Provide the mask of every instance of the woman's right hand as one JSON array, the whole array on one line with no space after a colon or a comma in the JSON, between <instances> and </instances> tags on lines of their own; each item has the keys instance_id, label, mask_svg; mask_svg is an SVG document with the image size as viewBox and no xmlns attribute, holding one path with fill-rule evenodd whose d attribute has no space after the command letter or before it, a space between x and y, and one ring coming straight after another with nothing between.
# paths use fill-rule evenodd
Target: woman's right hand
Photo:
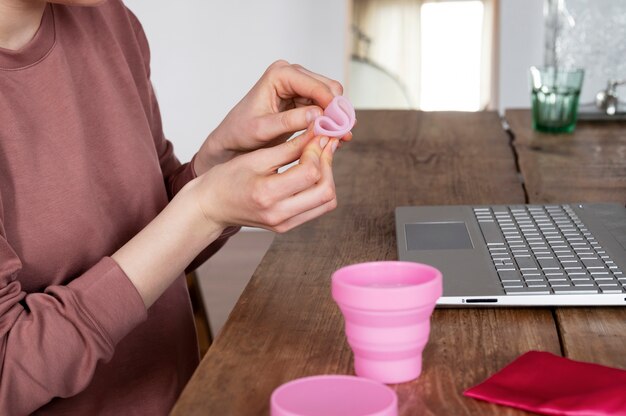
<instances>
[{"instance_id":1,"label":"woman's right hand","mask_svg":"<svg viewBox=\"0 0 626 416\"><path fill-rule=\"evenodd\" d=\"M339 140L325 137L314 137L311 127L304 133L285 143L269 148L261 149L245 154L226 163L215 166L203 175L194 180L193 188L203 214L206 220L221 227L235 225L254 226L282 233L334 209L337 205L332 168L333 155ZM299 159L298 164L281 173L277 172L279 168Z\"/></svg>"}]
</instances>

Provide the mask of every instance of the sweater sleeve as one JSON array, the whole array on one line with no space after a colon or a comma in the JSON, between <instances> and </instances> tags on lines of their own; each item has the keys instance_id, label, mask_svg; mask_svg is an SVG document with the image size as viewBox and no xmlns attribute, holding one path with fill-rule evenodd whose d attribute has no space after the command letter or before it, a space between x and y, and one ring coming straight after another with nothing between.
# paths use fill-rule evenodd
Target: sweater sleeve
<instances>
[{"instance_id":1,"label":"sweater sleeve","mask_svg":"<svg viewBox=\"0 0 626 416\"><path fill-rule=\"evenodd\" d=\"M119 266L111 258L106 257L65 286L49 286L41 293L27 293L21 288L20 279L21 261L8 243L0 216L0 415L18 415L29 414L56 397L66 398L75 395L85 389L91 380L98 362L112 359L115 345L133 328L146 319L147 313L141 297Z\"/></svg>"}]
</instances>

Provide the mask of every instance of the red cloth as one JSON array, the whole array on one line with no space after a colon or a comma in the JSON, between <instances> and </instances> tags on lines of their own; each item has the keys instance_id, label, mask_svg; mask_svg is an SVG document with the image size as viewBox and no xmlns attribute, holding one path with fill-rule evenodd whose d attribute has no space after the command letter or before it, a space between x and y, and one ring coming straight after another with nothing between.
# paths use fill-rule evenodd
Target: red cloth
<instances>
[{"instance_id":1,"label":"red cloth","mask_svg":"<svg viewBox=\"0 0 626 416\"><path fill-rule=\"evenodd\" d=\"M626 371L599 365L571 360L545 352L531 351L518 358L506 367L482 383L465 391L465 396L548 415L575 415L579 416L604 415L626 415Z\"/></svg>"},{"instance_id":2,"label":"red cloth","mask_svg":"<svg viewBox=\"0 0 626 416\"><path fill-rule=\"evenodd\" d=\"M23 415L35 412L50 415L166 415L199 362L192 312L184 275L180 276L147 311L132 282L109 256L152 220L180 188L195 176L191 165L178 162L170 142L164 138L157 101L149 79L149 47L140 24L119 0L106 0L96 7L48 5L36 36L18 52L0 48L0 415ZM224 237L206 249L205 258L224 243Z\"/></svg>"}]
</instances>

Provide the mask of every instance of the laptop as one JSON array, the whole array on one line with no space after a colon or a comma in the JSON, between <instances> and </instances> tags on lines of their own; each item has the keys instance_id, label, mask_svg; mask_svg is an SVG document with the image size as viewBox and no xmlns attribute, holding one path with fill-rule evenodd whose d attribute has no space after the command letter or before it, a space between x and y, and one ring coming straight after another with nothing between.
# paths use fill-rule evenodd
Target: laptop
<instances>
[{"instance_id":1,"label":"laptop","mask_svg":"<svg viewBox=\"0 0 626 416\"><path fill-rule=\"evenodd\" d=\"M626 305L626 208L619 204L597 204L578 203L574 204L527 205L429 206L397 207L395 213L399 260L430 264L442 271L443 277L443 296L438 300L438 305L451 307L496 306Z\"/></svg>"}]
</instances>

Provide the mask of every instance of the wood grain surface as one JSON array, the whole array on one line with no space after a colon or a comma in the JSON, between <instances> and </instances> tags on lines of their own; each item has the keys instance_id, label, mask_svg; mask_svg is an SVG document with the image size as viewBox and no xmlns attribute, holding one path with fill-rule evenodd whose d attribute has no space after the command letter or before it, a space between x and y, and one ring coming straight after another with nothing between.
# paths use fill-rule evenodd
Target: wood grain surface
<instances>
[{"instance_id":1,"label":"wood grain surface","mask_svg":"<svg viewBox=\"0 0 626 416\"><path fill-rule=\"evenodd\" d=\"M626 122L579 122L573 134L555 135L538 133L532 130L530 112L526 110L507 110L505 117L514 136L514 142L530 203L557 202L626 202ZM557 325L561 333L564 354L570 358L626 369L626 308L622 307L607 308L556 308Z\"/></svg>"},{"instance_id":2,"label":"wood grain surface","mask_svg":"<svg viewBox=\"0 0 626 416\"><path fill-rule=\"evenodd\" d=\"M525 199L509 140L496 113L425 113L413 111L359 111L354 141L337 152L334 164L339 206L333 213L277 237L243 293L224 328L203 360L173 410L173 415L268 415L270 393L282 383L304 376L322 374L353 374L352 354L345 340L342 316L330 296L330 276L338 267L364 261L398 259L394 226L394 207L403 205L523 203ZM418 380L396 386L402 415L468 415L481 414L516 415L523 412L466 398L461 395L463 390L482 381L524 352L534 349L560 354L560 345L552 311L548 309L437 309L433 315L430 341L424 353L424 371Z\"/></svg>"}]
</instances>

